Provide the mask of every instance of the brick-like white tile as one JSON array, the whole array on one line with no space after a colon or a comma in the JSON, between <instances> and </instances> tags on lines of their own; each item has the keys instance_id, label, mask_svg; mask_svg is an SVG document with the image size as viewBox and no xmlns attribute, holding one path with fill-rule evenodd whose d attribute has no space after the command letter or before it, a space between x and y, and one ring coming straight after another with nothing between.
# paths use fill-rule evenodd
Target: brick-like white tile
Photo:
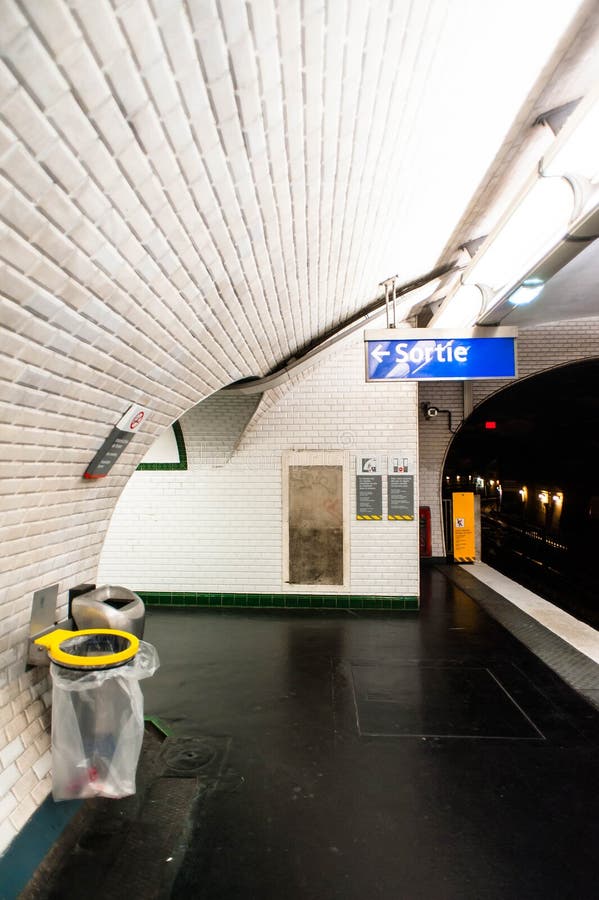
<instances>
[{"instance_id":1,"label":"brick-like white tile","mask_svg":"<svg viewBox=\"0 0 599 900\"><path fill-rule=\"evenodd\" d=\"M4 853L17 835L17 830L13 824L8 820L2 821L0 819L0 853Z\"/></svg>"},{"instance_id":2,"label":"brick-like white tile","mask_svg":"<svg viewBox=\"0 0 599 900\"><path fill-rule=\"evenodd\" d=\"M11 765L22 753L24 749L22 739L18 737L12 740L3 747L0 751L0 762L5 768Z\"/></svg>"},{"instance_id":3,"label":"brick-like white tile","mask_svg":"<svg viewBox=\"0 0 599 900\"><path fill-rule=\"evenodd\" d=\"M52 762L52 755L50 750L46 750L33 766L33 770L37 778L40 780L45 777L50 770Z\"/></svg>"},{"instance_id":4,"label":"brick-like white tile","mask_svg":"<svg viewBox=\"0 0 599 900\"><path fill-rule=\"evenodd\" d=\"M31 770L24 774L14 785L12 789L14 795L19 803L27 797L32 794L34 789L39 784L39 779L33 770Z\"/></svg>"},{"instance_id":5,"label":"brick-like white tile","mask_svg":"<svg viewBox=\"0 0 599 900\"><path fill-rule=\"evenodd\" d=\"M9 816L17 806L17 798L12 794L5 794L5 796L0 799L0 821L5 821Z\"/></svg>"},{"instance_id":6,"label":"brick-like white tile","mask_svg":"<svg viewBox=\"0 0 599 900\"><path fill-rule=\"evenodd\" d=\"M20 712L20 714L12 717L10 722L6 725L5 729L8 741L10 742L13 740L23 732L27 726L28 722L24 714Z\"/></svg>"},{"instance_id":7,"label":"brick-like white tile","mask_svg":"<svg viewBox=\"0 0 599 900\"><path fill-rule=\"evenodd\" d=\"M52 786L51 777L48 775L41 781L37 783L30 796L38 807L46 798L49 794Z\"/></svg>"},{"instance_id":8,"label":"brick-like white tile","mask_svg":"<svg viewBox=\"0 0 599 900\"><path fill-rule=\"evenodd\" d=\"M508 85L483 78L489 34L477 5L468 27L478 20L485 41L469 41L467 51L479 54L486 101L460 132L453 129L451 102L434 116L437 133L444 134L445 167L438 167L436 142L421 139L435 98L456 96L454 69L446 64L449 36L436 17L425 40L426 4L392 4L384 16L366 3L173 3L168 0L79 3L5 0L2 11L0 162L4 179L0 239L3 261L0 420L8 451L0 477L0 539L15 554L0 575L0 677L12 718L0 724L1 799L20 776L24 810L1 826L0 846L5 846L29 812L48 793L48 775L31 788L48 763L47 715L49 684L23 672L32 593L52 581L60 582L60 609L65 611L67 589L81 580L94 580L105 529L121 491L133 502L131 527L116 545L122 506L117 510L102 565L136 587L195 588L281 589L281 453L288 448L417 448L415 389L365 387L359 349L326 363L265 398L237 448L234 444L244 425L241 405L213 403L210 423L197 410L187 416L192 467L188 472L130 474L158 431L229 381L266 373L339 320L369 301L397 258L405 279L431 268L496 151L490 142L486 158L473 165L469 126L485 139L495 127L501 141L511 122L498 116ZM384 591L417 583L412 528L359 529L352 524L352 589ZM85 483L80 475L113 424L133 401L149 406L153 429L138 437L102 484ZM536 372L551 352L556 362L598 353L596 326L575 325L557 349L550 327L521 342L521 373ZM420 494L434 505L447 436L439 431L422 451ZM523 59L532 74L531 54L544 52L537 22ZM454 386L443 394L443 405L461 415L460 399ZM422 197L438 197L448 188L432 217ZM387 50L402 47L395 66L386 66ZM532 81L512 101L519 111ZM476 403L494 386L474 386ZM386 255L386 246L402 248L399 257ZM525 29L518 28L509 41L524 40ZM559 77L560 92L575 82ZM382 549L394 562L383 566Z\"/></svg>"},{"instance_id":9,"label":"brick-like white tile","mask_svg":"<svg viewBox=\"0 0 599 900\"><path fill-rule=\"evenodd\" d=\"M76 89L79 99L87 110L93 112L111 97L110 90L102 73L88 47L80 40L68 46L58 57L59 64L69 81Z\"/></svg>"},{"instance_id":10,"label":"brick-like white tile","mask_svg":"<svg viewBox=\"0 0 599 900\"><path fill-rule=\"evenodd\" d=\"M73 18L68 9L68 5L58 0L53 0L40 4L33 0L24 0L24 6L39 30L43 33L45 42L49 45L53 53L57 55L79 39L80 35Z\"/></svg>"},{"instance_id":11,"label":"brick-like white tile","mask_svg":"<svg viewBox=\"0 0 599 900\"><path fill-rule=\"evenodd\" d=\"M37 804L31 795L21 800L17 807L10 816L10 822L18 832L25 824L33 814L37 808Z\"/></svg>"},{"instance_id":12,"label":"brick-like white tile","mask_svg":"<svg viewBox=\"0 0 599 900\"><path fill-rule=\"evenodd\" d=\"M44 49L41 43L31 30L24 30L5 49L6 57L14 67L19 75L27 84L29 90L43 107L47 108L64 95L68 89L67 83L54 64L51 57Z\"/></svg>"},{"instance_id":13,"label":"brick-like white tile","mask_svg":"<svg viewBox=\"0 0 599 900\"><path fill-rule=\"evenodd\" d=\"M12 789L19 780L21 776L17 767L13 762L0 773L0 798L6 794Z\"/></svg>"}]
</instances>

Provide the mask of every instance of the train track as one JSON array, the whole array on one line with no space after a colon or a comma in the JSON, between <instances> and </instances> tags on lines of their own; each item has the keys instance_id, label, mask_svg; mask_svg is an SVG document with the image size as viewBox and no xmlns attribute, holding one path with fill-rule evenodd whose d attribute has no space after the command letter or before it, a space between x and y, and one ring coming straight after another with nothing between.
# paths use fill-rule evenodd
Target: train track
<instances>
[{"instance_id":1,"label":"train track","mask_svg":"<svg viewBox=\"0 0 599 900\"><path fill-rule=\"evenodd\" d=\"M599 629L599 598L597 568L595 560L581 558L563 538L544 534L542 530L526 524L512 522L503 517L483 514L481 518L482 530L482 557L483 561L583 622Z\"/></svg>"}]
</instances>

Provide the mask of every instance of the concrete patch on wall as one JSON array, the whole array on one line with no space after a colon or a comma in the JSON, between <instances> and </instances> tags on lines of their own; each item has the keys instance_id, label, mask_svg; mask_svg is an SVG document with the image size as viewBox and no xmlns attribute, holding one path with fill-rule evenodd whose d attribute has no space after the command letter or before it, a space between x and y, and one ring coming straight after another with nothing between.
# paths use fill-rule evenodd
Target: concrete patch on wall
<instances>
[{"instance_id":1,"label":"concrete patch on wall","mask_svg":"<svg viewBox=\"0 0 599 900\"><path fill-rule=\"evenodd\" d=\"M289 583L299 585L327 584L340 586L344 584L343 557L343 471L341 466L326 465L314 466L291 465L289 471Z\"/></svg>"}]
</instances>

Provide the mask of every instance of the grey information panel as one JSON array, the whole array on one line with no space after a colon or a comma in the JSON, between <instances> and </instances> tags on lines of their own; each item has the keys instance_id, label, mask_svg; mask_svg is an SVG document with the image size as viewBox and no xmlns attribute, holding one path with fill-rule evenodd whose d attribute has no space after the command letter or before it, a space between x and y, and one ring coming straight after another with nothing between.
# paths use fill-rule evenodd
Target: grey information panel
<instances>
[{"instance_id":1,"label":"grey information panel","mask_svg":"<svg viewBox=\"0 0 599 900\"><path fill-rule=\"evenodd\" d=\"M382 520L382 477L378 475L356 475L356 519L360 520L373 521Z\"/></svg>"},{"instance_id":2,"label":"grey information panel","mask_svg":"<svg viewBox=\"0 0 599 900\"><path fill-rule=\"evenodd\" d=\"M133 433L126 433L115 426L88 466L84 474L84 478L91 479L104 477L110 470L114 464L118 459L133 437Z\"/></svg>"},{"instance_id":3,"label":"grey information panel","mask_svg":"<svg viewBox=\"0 0 599 900\"><path fill-rule=\"evenodd\" d=\"M414 477L411 475L388 475L388 520L410 521L414 519Z\"/></svg>"}]
</instances>

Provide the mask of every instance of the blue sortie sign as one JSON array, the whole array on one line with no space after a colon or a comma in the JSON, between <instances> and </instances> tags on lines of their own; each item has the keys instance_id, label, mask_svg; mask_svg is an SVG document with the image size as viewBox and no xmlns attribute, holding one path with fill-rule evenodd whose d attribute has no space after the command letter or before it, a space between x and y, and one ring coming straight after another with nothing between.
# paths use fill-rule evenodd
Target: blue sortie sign
<instances>
[{"instance_id":1,"label":"blue sortie sign","mask_svg":"<svg viewBox=\"0 0 599 900\"><path fill-rule=\"evenodd\" d=\"M366 341L367 365L367 380L436 380L459 379L512 378L516 376L515 342L514 337L470 337L466 338L433 338Z\"/></svg>"}]
</instances>

